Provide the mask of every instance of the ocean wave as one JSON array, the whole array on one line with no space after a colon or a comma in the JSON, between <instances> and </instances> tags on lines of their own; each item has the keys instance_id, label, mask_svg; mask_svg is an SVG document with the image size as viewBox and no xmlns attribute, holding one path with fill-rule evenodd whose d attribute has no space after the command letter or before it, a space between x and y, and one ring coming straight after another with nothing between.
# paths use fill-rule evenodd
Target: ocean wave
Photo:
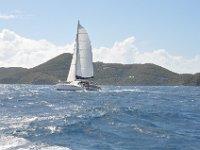
<instances>
[{"instance_id":1,"label":"ocean wave","mask_svg":"<svg viewBox=\"0 0 200 150\"><path fill-rule=\"evenodd\" d=\"M29 143L29 141L23 138L20 138L12 136L5 135L1 135L0 138L0 149L3 150L9 150L7 149L11 150L18 149L20 147Z\"/></svg>"},{"instance_id":2,"label":"ocean wave","mask_svg":"<svg viewBox=\"0 0 200 150\"><path fill-rule=\"evenodd\" d=\"M99 92L106 93L118 93L133 92L143 92L145 91L137 87L128 87L130 88L124 87L125 88L119 87L114 89L107 87L103 87L101 91Z\"/></svg>"},{"instance_id":3,"label":"ocean wave","mask_svg":"<svg viewBox=\"0 0 200 150\"><path fill-rule=\"evenodd\" d=\"M0 149L3 150L32 150L34 149L39 150L37 149L42 150L71 150L70 148L66 147L58 146L54 145L52 146L48 144L44 143L39 143L35 142L33 143L23 138L21 138L13 136L5 135L1 135L0 138Z\"/></svg>"},{"instance_id":4,"label":"ocean wave","mask_svg":"<svg viewBox=\"0 0 200 150\"><path fill-rule=\"evenodd\" d=\"M102 92L58 92L51 86L14 85L0 85L0 149L3 150L42 150L69 150L69 148L78 150L87 149L178 149L199 149L199 112L200 104L199 97L200 95L199 88L189 87L132 87L102 86ZM185 143L180 144L183 140Z\"/></svg>"},{"instance_id":5,"label":"ocean wave","mask_svg":"<svg viewBox=\"0 0 200 150\"><path fill-rule=\"evenodd\" d=\"M10 129L13 128L23 128L27 126L28 124L29 126L29 123L37 119L37 117L35 116L24 116L12 117L8 116L4 116L2 117L1 118L1 123L5 125L3 126L5 126Z\"/></svg>"}]
</instances>

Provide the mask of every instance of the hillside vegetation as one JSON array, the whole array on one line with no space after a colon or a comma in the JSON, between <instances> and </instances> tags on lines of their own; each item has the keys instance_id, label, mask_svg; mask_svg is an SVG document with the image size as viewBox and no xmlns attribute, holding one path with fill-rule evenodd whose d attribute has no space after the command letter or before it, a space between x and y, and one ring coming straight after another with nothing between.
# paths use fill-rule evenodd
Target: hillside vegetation
<instances>
[{"instance_id":1,"label":"hillside vegetation","mask_svg":"<svg viewBox=\"0 0 200 150\"><path fill-rule=\"evenodd\" d=\"M91 80L99 84L108 85L146 85L150 86L159 85L163 86L174 85L200 85L200 73L194 75L190 74L177 74L157 65L151 64L113 64L109 63L95 62L94 65L94 78ZM3 84L56 84L60 80L65 81L67 78L72 57L71 54L66 53L58 56L40 65L30 69L20 68L0 68L0 83Z\"/></svg>"}]
</instances>

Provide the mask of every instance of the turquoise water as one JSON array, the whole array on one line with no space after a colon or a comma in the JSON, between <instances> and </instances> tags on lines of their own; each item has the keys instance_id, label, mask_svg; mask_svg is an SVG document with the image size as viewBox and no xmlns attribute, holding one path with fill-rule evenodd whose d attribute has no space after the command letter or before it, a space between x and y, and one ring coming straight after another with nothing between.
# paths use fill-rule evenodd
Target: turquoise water
<instances>
[{"instance_id":1,"label":"turquoise water","mask_svg":"<svg viewBox=\"0 0 200 150\"><path fill-rule=\"evenodd\" d=\"M80 150L130 150L136 149L149 150L189 150L195 150L200 149L200 87L129 87L103 86L101 92L66 92L56 91L54 86L18 85L0 85L0 150L33 149Z\"/></svg>"}]
</instances>

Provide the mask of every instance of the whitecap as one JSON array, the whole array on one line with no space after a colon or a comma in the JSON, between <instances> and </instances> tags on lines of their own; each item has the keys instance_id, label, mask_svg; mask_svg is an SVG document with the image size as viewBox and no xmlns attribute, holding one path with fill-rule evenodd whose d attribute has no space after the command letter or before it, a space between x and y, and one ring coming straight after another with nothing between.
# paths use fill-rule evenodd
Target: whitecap
<instances>
[{"instance_id":1,"label":"whitecap","mask_svg":"<svg viewBox=\"0 0 200 150\"><path fill-rule=\"evenodd\" d=\"M41 103L42 103L46 106L52 108L52 107L56 107L57 106L53 104L46 101L41 101Z\"/></svg>"},{"instance_id":2,"label":"whitecap","mask_svg":"<svg viewBox=\"0 0 200 150\"><path fill-rule=\"evenodd\" d=\"M1 118L1 123L5 125L3 126L6 126L11 129L14 129L27 128L31 122L37 119L37 117L35 116L21 116L13 118L11 118L8 116L3 116L5 117Z\"/></svg>"},{"instance_id":3,"label":"whitecap","mask_svg":"<svg viewBox=\"0 0 200 150\"><path fill-rule=\"evenodd\" d=\"M116 93L125 92L142 92L142 90L135 88L137 89L125 89L113 90L113 92L118 92Z\"/></svg>"},{"instance_id":4,"label":"whitecap","mask_svg":"<svg viewBox=\"0 0 200 150\"><path fill-rule=\"evenodd\" d=\"M103 89L99 92L106 93L114 93L112 92L116 93L129 92L144 92L144 91L138 88L134 87L127 87L119 86L116 88L115 89L106 87L102 88Z\"/></svg>"},{"instance_id":5,"label":"whitecap","mask_svg":"<svg viewBox=\"0 0 200 150\"><path fill-rule=\"evenodd\" d=\"M61 132L61 128L60 127L52 126L48 126L46 127L45 128L45 129L50 131L51 134L56 133L57 133Z\"/></svg>"},{"instance_id":6,"label":"whitecap","mask_svg":"<svg viewBox=\"0 0 200 150\"><path fill-rule=\"evenodd\" d=\"M144 133L144 129L143 129L139 127L134 127L134 130L140 132L140 133Z\"/></svg>"},{"instance_id":7,"label":"whitecap","mask_svg":"<svg viewBox=\"0 0 200 150\"><path fill-rule=\"evenodd\" d=\"M2 135L0 137L0 149L3 150L12 149L10 148L15 149L17 147L24 145L30 142L27 142L29 141L23 138L20 138L12 136L8 136Z\"/></svg>"},{"instance_id":8,"label":"whitecap","mask_svg":"<svg viewBox=\"0 0 200 150\"><path fill-rule=\"evenodd\" d=\"M1 135L0 138L0 150L17 150L15 149L20 150L31 150L35 149L42 150L72 150L67 147L57 146L55 145L51 146L47 144L43 143L33 143L23 138L15 137L16 136L5 135Z\"/></svg>"},{"instance_id":9,"label":"whitecap","mask_svg":"<svg viewBox=\"0 0 200 150\"><path fill-rule=\"evenodd\" d=\"M147 129L143 128L135 124L133 125L132 125L134 130L141 133L148 134L151 132L147 130L149 129Z\"/></svg>"},{"instance_id":10,"label":"whitecap","mask_svg":"<svg viewBox=\"0 0 200 150\"><path fill-rule=\"evenodd\" d=\"M10 100L12 99L15 98L10 96L6 98Z\"/></svg>"}]
</instances>

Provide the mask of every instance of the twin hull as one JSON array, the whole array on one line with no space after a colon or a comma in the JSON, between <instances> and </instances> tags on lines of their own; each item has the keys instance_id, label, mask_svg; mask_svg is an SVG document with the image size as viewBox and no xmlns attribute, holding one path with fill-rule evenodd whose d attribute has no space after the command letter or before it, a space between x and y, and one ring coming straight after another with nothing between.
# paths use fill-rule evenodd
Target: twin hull
<instances>
[{"instance_id":1,"label":"twin hull","mask_svg":"<svg viewBox=\"0 0 200 150\"><path fill-rule=\"evenodd\" d=\"M72 85L69 83L59 83L56 85L56 89L58 90L65 91L77 91L82 90L84 89L79 86Z\"/></svg>"},{"instance_id":2,"label":"twin hull","mask_svg":"<svg viewBox=\"0 0 200 150\"><path fill-rule=\"evenodd\" d=\"M96 85L91 83L85 84L80 81L73 81L75 82L67 83L59 83L56 85L56 89L58 90L67 91L79 91L83 90L92 91L100 91L101 89L100 87Z\"/></svg>"}]
</instances>

